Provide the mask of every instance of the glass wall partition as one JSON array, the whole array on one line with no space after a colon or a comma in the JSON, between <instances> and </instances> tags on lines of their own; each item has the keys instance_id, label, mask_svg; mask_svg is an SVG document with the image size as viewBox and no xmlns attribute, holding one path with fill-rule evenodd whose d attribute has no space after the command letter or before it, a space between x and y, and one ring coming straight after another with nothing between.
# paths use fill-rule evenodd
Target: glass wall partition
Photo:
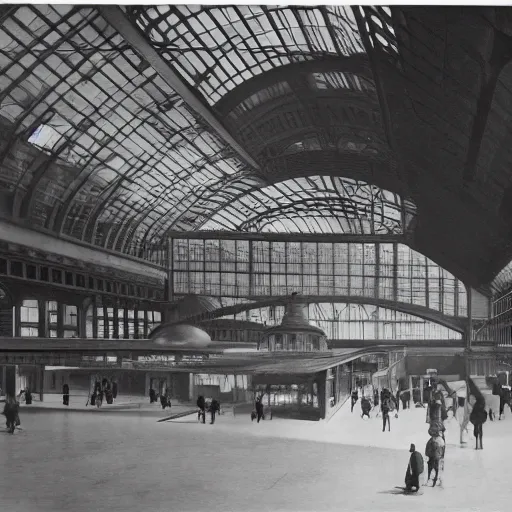
<instances>
[{"instance_id":1,"label":"glass wall partition","mask_svg":"<svg viewBox=\"0 0 512 512\"><path fill-rule=\"evenodd\" d=\"M374 305L339 303L313 303L305 306L305 313L310 323L322 329L326 334L328 339L404 340L413 339L462 339L462 334L446 327L403 312ZM280 325L284 314L284 306L278 305L247 310L236 314L222 317L224 319L255 322L267 327Z\"/></svg>"},{"instance_id":2,"label":"glass wall partition","mask_svg":"<svg viewBox=\"0 0 512 512\"><path fill-rule=\"evenodd\" d=\"M426 307L451 316L467 316L466 291L462 283L451 274L424 256L405 245L397 243L371 243L337 242L330 243L281 241L202 239L184 239L173 238L171 245L174 295L196 294L219 297L264 297L288 295L295 292L308 296L352 296L387 300Z\"/></svg>"}]
</instances>

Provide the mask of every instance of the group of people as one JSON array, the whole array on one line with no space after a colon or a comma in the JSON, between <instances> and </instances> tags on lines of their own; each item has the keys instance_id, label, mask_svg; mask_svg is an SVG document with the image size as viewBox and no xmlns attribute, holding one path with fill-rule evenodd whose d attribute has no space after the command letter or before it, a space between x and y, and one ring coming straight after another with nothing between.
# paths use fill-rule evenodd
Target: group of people
<instances>
[{"instance_id":1,"label":"group of people","mask_svg":"<svg viewBox=\"0 0 512 512\"><path fill-rule=\"evenodd\" d=\"M152 388L150 388L149 392L150 404L160 401L162 409L171 408L172 404L171 403L171 399L170 390L168 389L163 393L159 394Z\"/></svg>"},{"instance_id":2,"label":"group of people","mask_svg":"<svg viewBox=\"0 0 512 512\"><path fill-rule=\"evenodd\" d=\"M96 380L93 391L88 401L91 406L101 407L104 399L108 405L113 403L117 397L118 391L118 385L116 381L105 378L101 382ZM69 405L69 388L66 383L63 388L63 395L64 405Z\"/></svg>"},{"instance_id":3,"label":"group of people","mask_svg":"<svg viewBox=\"0 0 512 512\"><path fill-rule=\"evenodd\" d=\"M202 395L197 398L196 404L198 408L198 421L202 421L204 425L206 417L206 412L210 412L211 418L210 424L215 424L215 418L217 413L220 414L220 402L215 399L207 400Z\"/></svg>"},{"instance_id":4,"label":"group of people","mask_svg":"<svg viewBox=\"0 0 512 512\"><path fill-rule=\"evenodd\" d=\"M23 390L21 390L18 396L18 401L20 401L24 400L25 404L29 405L32 404L32 394L28 387Z\"/></svg>"},{"instance_id":5,"label":"group of people","mask_svg":"<svg viewBox=\"0 0 512 512\"><path fill-rule=\"evenodd\" d=\"M427 486L431 479L432 472L435 471L432 487L436 485L439 476L440 462L444 456L445 444L444 439L439 436L429 438L425 448L425 455L428 459L427 464ZM405 489L410 492L417 492L420 487L419 477L424 471L424 462L423 457L420 452L416 451L415 444L410 444L410 453L411 453L406 471L405 480Z\"/></svg>"},{"instance_id":6,"label":"group of people","mask_svg":"<svg viewBox=\"0 0 512 512\"><path fill-rule=\"evenodd\" d=\"M383 388L380 393L377 389L373 390L373 397L364 396L364 392L361 401L361 418L367 417L369 420L372 409L379 407L380 403L380 412L382 416L383 426L383 433L387 427L390 432L390 413L398 409L398 402L389 389ZM354 407L359 398L359 393L356 387L351 393L351 412L353 412Z\"/></svg>"}]
</instances>

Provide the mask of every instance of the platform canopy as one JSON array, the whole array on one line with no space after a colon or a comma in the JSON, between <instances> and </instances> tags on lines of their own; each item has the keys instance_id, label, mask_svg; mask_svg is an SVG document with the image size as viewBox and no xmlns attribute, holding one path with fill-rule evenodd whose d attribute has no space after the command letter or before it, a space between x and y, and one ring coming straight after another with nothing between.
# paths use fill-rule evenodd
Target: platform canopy
<instances>
[{"instance_id":1,"label":"platform canopy","mask_svg":"<svg viewBox=\"0 0 512 512\"><path fill-rule=\"evenodd\" d=\"M166 244L167 232L206 229L300 233L401 234L407 243L473 287L487 286L512 257L512 148L510 132L512 69L512 16L507 8L291 6L157 6L3 5L0 10L0 215L14 222L147 260Z\"/></svg>"}]
</instances>

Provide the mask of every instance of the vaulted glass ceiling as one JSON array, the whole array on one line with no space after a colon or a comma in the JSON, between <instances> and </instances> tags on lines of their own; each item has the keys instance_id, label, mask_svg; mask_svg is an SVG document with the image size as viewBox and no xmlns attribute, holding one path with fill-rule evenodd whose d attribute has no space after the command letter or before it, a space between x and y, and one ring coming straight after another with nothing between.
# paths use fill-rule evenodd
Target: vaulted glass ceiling
<instances>
[{"instance_id":1,"label":"vaulted glass ceiling","mask_svg":"<svg viewBox=\"0 0 512 512\"><path fill-rule=\"evenodd\" d=\"M512 260L504 267L494 279L491 284L491 287L494 293L498 294L502 294L503 292L507 292L511 289L512 285Z\"/></svg>"},{"instance_id":2,"label":"vaulted glass ceiling","mask_svg":"<svg viewBox=\"0 0 512 512\"><path fill-rule=\"evenodd\" d=\"M399 234L404 232L415 212L415 206L409 201L403 201L398 195L363 182L344 178L327 176L314 176L312 177L292 179L253 191L239 198L214 215L211 219L203 225L202 229L260 232L375 234Z\"/></svg>"},{"instance_id":3,"label":"vaulted glass ceiling","mask_svg":"<svg viewBox=\"0 0 512 512\"><path fill-rule=\"evenodd\" d=\"M6 6L0 14L0 132L0 193L12 197L12 217L23 219L32 226L48 229L84 241L137 256L148 257L145 248L163 241L167 230L194 230L232 200L267 184L265 176L255 170L157 73L138 49L134 49L102 15L101 7L58 5ZM214 105L219 99L247 80L281 66L325 57L348 56L364 52L352 10L347 7L243 7L145 6L128 8L126 13L133 23L141 27L161 57L193 87L207 104ZM317 73L310 74L311 88L355 90L372 95L375 87L370 79L347 72ZM327 197L321 211L334 217L341 210ZM248 109L264 100L253 95L240 102L238 109ZM270 96L287 92L287 84L268 89ZM260 197L251 192L257 212ZM297 201L302 200L299 184Z\"/></svg>"},{"instance_id":4,"label":"vaulted glass ceiling","mask_svg":"<svg viewBox=\"0 0 512 512\"><path fill-rule=\"evenodd\" d=\"M41 6L18 7L2 24L0 31L0 91L0 122L2 126L2 154L3 162L0 186L5 190L16 191L23 199L21 208L30 208L32 223L101 245L129 252L128 242L135 245L142 240L151 240L161 221L173 209L171 219L176 219L201 199L205 201L211 190L221 190L230 177L239 175L245 167L226 145L199 121L176 93L123 40L105 21L96 9L61 5ZM254 186L258 181L249 177L244 186ZM182 227L192 227L183 219Z\"/></svg>"},{"instance_id":5,"label":"vaulted glass ceiling","mask_svg":"<svg viewBox=\"0 0 512 512\"><path fill-rule=\"evenodd\" d=\"M211 105L217 103L222 97L245 81L277 67L325 56L346 56L363 53L364 49L352 9L347 6L323 6L319 7L299 6L233 6L217 7L188 5L184 6L166 6L129 6L128 11L131 18L144 32L163 57L175 67L191 86L197 89Z\"/></svg>"}]
</instances>

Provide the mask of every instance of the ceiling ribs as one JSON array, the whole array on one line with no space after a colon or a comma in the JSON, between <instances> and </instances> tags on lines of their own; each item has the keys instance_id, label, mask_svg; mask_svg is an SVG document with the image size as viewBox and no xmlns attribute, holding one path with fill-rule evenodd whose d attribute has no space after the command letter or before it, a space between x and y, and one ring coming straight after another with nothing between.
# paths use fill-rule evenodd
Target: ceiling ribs
<instances>
[{"instance_id":1,"label":"ceiling ribs","mask_svg":"<svg viewBox=\"0 0 512 512\"><path fill-rule=\"evenodd\" d=\"M98 7L102 15L110 24L142 58L146 60L167 84L174 89L193 111L197 114L212 128L214 132L228 144L242 160L255 169L259 169L259 165L233 137L216 117L210 109L206 107L177 73L165 62L132 24L120 7L103 5Z\"/></svg>"}]
</instances>

